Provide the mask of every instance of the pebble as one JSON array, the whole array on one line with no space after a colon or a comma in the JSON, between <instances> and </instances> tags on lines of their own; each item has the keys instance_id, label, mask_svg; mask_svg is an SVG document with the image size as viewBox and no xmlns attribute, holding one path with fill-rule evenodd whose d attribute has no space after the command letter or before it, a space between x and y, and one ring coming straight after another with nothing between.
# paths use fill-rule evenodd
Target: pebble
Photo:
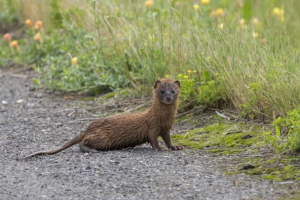
<instances>
[{"instance_id":1,"label":"pebble","mask_svg":"<svg viewBox=\"0 0 300 200\"><path fill-rule=\"evenodd\" d=\"M25 101L22 99L20 99L15 102L18 104L19 104Z\"/></svg>"},{"instance_id":2,"label":"pebble","mask_svg":"<svg viewBox=\"0 0 300 200\"><path fill-rule=\"evenodd\" d=\"M38 93L34 96L37 98L42 98L43 96L43 94L39 93Z\"/></svg>"}]
</instances>

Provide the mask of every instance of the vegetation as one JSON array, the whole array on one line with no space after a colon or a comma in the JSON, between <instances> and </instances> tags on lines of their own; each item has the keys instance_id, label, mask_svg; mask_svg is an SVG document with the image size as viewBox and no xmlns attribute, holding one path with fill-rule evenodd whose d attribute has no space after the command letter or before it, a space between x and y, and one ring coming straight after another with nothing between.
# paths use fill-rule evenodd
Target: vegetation
<instances>
[{"instance_id":1,"label":"vegetation","mask_svg":"<svg viewBox=\"0 0 300 200\"><path fill-rule=\"evenodd\" d=\"M0 38L0 66L9 66L15 64L29 64L42 75L41 80L33 79L34 83L38 85L42 84L55 90L72 91L86 90L96 92L102 92L107 89L114 90L128 86L134 87L138 95L148 95L151 87L156 78L169 77L180 79L182 85L181 106L187 109L202 104L214 107L219 107L225 104L238 108L242 117L246 119L271 119L280 116L274 123L277 134L268 133L264 134L275 148L299 151L300 136L297 129L297 115L300 98L299 69L298 71L300 41L298 40L300 15L297 9L300 5L299 1L270 0L266 1L250 0L225 0L221 1L205 0L168 0L164 1L144 0L133 0L123 1L117 0L93 1L65 0L42 0L38 2L34 0L0 0L0 24L10 24L18 22L25 25L20 29L6 34ZM285 127L288 131L287 136L280 134Z\"/></svg>"},{"instance_id":2,"label":"vegetation","mask_svg":"<svg viewBox=\"0 0 300 200\"><path fill-rule=\"evenodd\" d=\"M277 150L285 150L288 148L279 148L275 146L275 153L269 151L271 150L265 145L270 143L271 140L264 140L264 135L262 133L266 127L258 125L238 123L228 123L220 122L202 128L198 128L188 132L184 135L173 135L171 139L179 144L198 149L204 149L208 152L216 156L224 155L228 155L232 158L227 162L223 163L222 169L228 174L246 173L252 175L258 175L264 178L272 180L281 181L293 180L300 181L299 155L285 152Z\"/></svg>"},{"instance_id":3,"label":"vegetation","mask_svg":"<svg viewBox=\"0 0 300 200\"><path fill-rule=\"evenodd\" d=\"M272 133L270 132L265 133L268 142L274 147L276 151L281 152L285 151L285 150L289 149L293 151L298 152L300 151L300 139L299 141L300 135L300 107L288 112L287 116L282 118L283 117L279 117L273 121L273 125L275 130L276 130L276 135L272 135Z\"/></svg>"}]
</instances>

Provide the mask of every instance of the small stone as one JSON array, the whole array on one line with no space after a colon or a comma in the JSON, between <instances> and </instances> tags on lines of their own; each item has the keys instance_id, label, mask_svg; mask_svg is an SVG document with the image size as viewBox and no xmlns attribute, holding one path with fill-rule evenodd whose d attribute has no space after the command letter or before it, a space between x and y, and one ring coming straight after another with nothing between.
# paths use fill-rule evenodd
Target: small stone
<instances>
[{"instance_id":1,"label":"small stone","mask_svg":"<svg viewBox=\"0 0 300 200\"><path fill-rule=\"evenodd\" d=\"M7 105L9 103L7 101L3 100L2 103L3 105Z\"/></svg>"},{"instance_id":2,"label":"small stone","mask_svg":"<svg viewBox=\"0 0 300 200\"><path fill-rule=\"evenodd\" d=\"M23 102L25 100L22 99L20 99L15 102L18 104L19 104Z\"/></svg>"},{"instance_id":3,"label":"small stone","mask_svg":"<svg viewBox=\"0 0 300 200\"><path fill-rule=\"evenodd\" d=\"M34 96L37 98L42 98L44 96L40 93L38 93Z\"/></svg>"},{"instance_id":4,"label":"small stone","mask_svg":"<svg viewBox=\"0 0 300 200\"><path fill-rule=\"evenodd\" d=\"M292 181L285 181L283 182L279 182L280 185L289 184L294 184L296 182Z\"/></svg>"}]
</instances>

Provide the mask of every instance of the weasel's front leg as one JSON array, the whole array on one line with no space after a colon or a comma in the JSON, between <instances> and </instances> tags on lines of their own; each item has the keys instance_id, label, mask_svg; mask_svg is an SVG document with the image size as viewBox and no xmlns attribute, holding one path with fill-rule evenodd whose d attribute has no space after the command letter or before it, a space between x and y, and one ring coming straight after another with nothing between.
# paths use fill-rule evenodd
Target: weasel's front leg
<instances>
[{"instance_id":1,"label":"weasel's front leg","mask_svg":"<svg viewBox=\"0 0 300 200\"><path fill-rule=\"evenodd\" d=\"M161 136L163 139L168 148L172 150L182 150L185 148L182 146L174 146L171 144L170 131L168 131L166 132L161 134Z\"/></svg>"},{"instance_id":2,"label":"weasel's front leg","mask_svg":"<svg viewBox=\"0 0 300 200\"><path fill-rule=\"evenodd\" d=\"M153 133L149 133L148 138L153 150L160 151L165 150L165 149L160 147L158 141L157 137L158 137L157 135Z\"/></svg>"}]
</instances>

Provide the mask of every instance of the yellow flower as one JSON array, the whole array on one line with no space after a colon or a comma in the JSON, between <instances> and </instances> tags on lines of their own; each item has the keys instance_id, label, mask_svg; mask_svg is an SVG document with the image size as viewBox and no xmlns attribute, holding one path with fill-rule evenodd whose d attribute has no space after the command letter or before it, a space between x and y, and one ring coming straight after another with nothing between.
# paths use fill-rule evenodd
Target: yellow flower
<instances>
[{"instance_id":1,"label":"yellow flower","mask_svg":"<svg viewBox=\"0 0 300 200\"><path fill-rule=\"evenodd\" d=\"M280 12L280 8L276 7L273 9L273 14L278 16L279 14L280 16L281 10Z\"/></svg>"},{"instance_id":2,"label":"yellow flower","mask_svg":"<svg viewBox=\"0 0 300 200\"><path fill-rule=\"evenodd\" d=\"M183 74L178 74L178 77L181 77L182 75Z\"/></svg>"},{"instance_id":3,"label":"yellow flower","mask_svg":"<svg viewBox=\"0 0 300 200\"><path fill-rule=\"evenodd\" d=\"M259 36L259 34L255 32L253 32L252 37L254 38L258 38Z\"/></svg>"},{"instance_id":4,"label":"yellow flower","mask_svg":"<svg viewBox=\"0 0 300 200\"><path fill-rule=\"evenodd\" d=\"M284 9L281 9L277 7L273 9L273 13L275 16L282 17L284 16Z\"/></svg>"},{"instance_id":5,"label":"yellow flower","mask_svg":"<svg viewBox=\"0 0 300 200\"><path fill-rule=\"evenodd\" d=\"M168 36L168 33L164 33L164 36Z\"/></svg>"},{"instance_id":6,"label":"yellow flower","mask_svg":"<svg viewBox=\"0 0 300 200\"><path fill-rule=\"evenodd\" d=\"M187 58L187 54L185 53L184 52L184 57Z\"/></svg>"},{"instance_id":7,"label":"yellow flower","mask_svg":"<svg viewBox=\"0 0 300 200\"><path fill-rule=\"evenodd\" d=\"M193 7L195 11L198 11L199 9L199 5L198 4L194 4Z\"/></svg>"},{"instance_id":8,"label":"yellow flower","mask_svg":"<svg viewBox=\"0 0 300 200\"><path fill-rule=\"evenodd\" d=\"M239 20L239 23L241 27L244 27L245 25L245 18L244 20L243 18Z\"/></svg>"},{"instance_id":9,"label":"yellow flower","mask_svg":"<svg viewBox=\"0 0 300 200\"><path fill-rule=\"evenodd\" d=\"M221 23L217 25L217 26L219 30L223 30L224 26L224 23Z\"/></svg>"},{"instance_id":10,"label":"yellow flower","mask_svg":"<svg viewBox=\"0 0 300 200\"><path fill-rule=\"evenodd\" d=\"M220 73L215 73L215 76L218 76L219 74Z\"/></svg>"},{"instance_id":11,"label":"yellow flower","mask_svg":"<svg viewBox=\"0 0 300 200\"><path fill-rule=\"evenodd\" d=\"M280 63L280 67L281 66L284 64Z\"/></svg>"},{"instance_id":12,"label":"yellow flower","mask_svg":"<svg viewBox=\"0 0 300 200\"><path fill-rule=\"evenodd\" d=\"M215 17L224 16L225 14L224 9L223 8L219 8L215 11L213 10L211 14L211 15Z\"/></svg>"},{"instance_id":13,"label":"yellow flower","mask_svg":"<svg viewBox=\"0 0 300 200\"><path fill-rule=\"evenodd\" d=\"M189 70L186 72L190 73L193 71Z\"/></svg>"},{"instance_id":14,"label":"yellow flower","mask_svg":"<svg viewBox=\"0 0 300 200\"><path fill-rule=\"evenodd\" d=\"M151 40L154 38L150 35L148 36L150 41Z\"/></svg>"},{"instance_id":15,"label":"yellow flower","mask_svg":"<svg viewBox=\"0 0 300 200\"><path fill-rule=\"evenodd\" d=\"M197 73L197 71L195 70L193 70L193 73Z\"/></svg>"},{"instance_id":16,"label":"yellow flower","mask_svg":"<svg viewBox=\"0 0 300 200\"><path fill-rule=\"evenodd\" d=\"M257 62L253 62L254 66L256 63Z\"/></svg>"},{"instance_id":17,"label":"yellow flower","mask_svg":"<svg viewBox=\"0 0 300 200\"><path fill-rule=\"evenodd\" d=\"M35 39L33 40L39 41L43 40L42 39L40 32L38 32L33 38Z\"/></svg>"},{"instance_id":18,"label":"yellow flower","mask_svg":"<svg viewBox=\"0 0 300 200\"><path fill-rule=\"evenodd\" d=\"M250 75L247 76L250 78Z\"/></svg>"},{"instance_id":19,"label":"yellow flower","mask_svg":"<svg viewBox=\"0 0 300 200\"><path fill-rule=\"evenodd\" d=\"M42 21L39 20L35 22L35 27L39 29L40 29L44 26L43 25Z\"/></svg>"},{"instance_id":20,"label":"yellow flower","mask_svg":"<svg viewBox=\"0 0 300 200\"><path fill-rule=\"evenodd\" d=\"M183 78L188 79L188 76L186 75L184 75Z\"/></svg>"},{"instance_id":21,"label":"yellow flower","mask_svg":"<svg viewBox=\"0 0 300 200\"><path fill-rule=\"evenodd\" d=\"M74 65L78 65L78 59L79 58L75 57L73 59L72 57L72 62Z\"/></svg>"},{"instance_id":22,"label":"yellow flower","mask_svg":"<svg viewBox=\"0 0 300 200\"><path fill-rule=\"evenodd\" d=\"M210 56L206 58L208 59L212 58L210 57Z\"/></svg>"},{"instance_id":23,"label":"yellow flower","mask_svg":"<svg viewBox=\"0 0 300 200\"><path fill-rule=\"evenodd\" d=\"M30 29L32 27L32 23L30 19L27 19L25 22L25 23Z\"/></svg>"},{"instance_id":24,"label":"yellow flower","mask_svg":"<svg viewBox=\"0 0 300 200\"><path fill-rule=\"evenodd\" d=\"M202 5L206 5L210 3L210 0L201 0L201 3Z\"/></svg>"},{"instance_id":25,"label":"yellow flower","mask_svg":"<svg viewBox=\"0 0 300 200\"><path fill-rule=\"evenodd\" d=\"M170 76L169 75L165 75L165 78L169 78Z\"/></svg>"},{"instance_id":26,"label":"yellow flower","mask_svg":"<svg viewBox=\"0 0 300 200\"><path fill-rule=\"evenodd\" d=\"M11 43L11 46L15 47L13 48L18 48L18 42L15 40L14 39Z\"/></svg>"},{"instance_id":27,"label":"yellow flower","mask_svg":"<svg viewBox=\"0 0 300 200\"><path fill-rule=\"evenodd\" d=\"M152 7L154 5L154 1L152 0L149 0L145 1L145 6L148 7Z\"/></svg>"},{"instance_id":28,"label":"yellow flower","mask_svg":"<svg viewBox=\"0 0 300 200\"><path fill-rule=\"evenodd\" d=\"M252 24L256 26L260 23L258 19L259 18L254 17L252 20Z\"/></svg>"},{"instance_id":29,"label":"yellow flower","mask_svg":"<svg viewBox=\"0 0 300 200\"><path fill-rule=\"evenodd\" d=\"M281 17L281 22L284 23L285 22L285 18L283 17Z\"/></svg>"},{"instance_id":30,"label":"yellow flower","mask_svg":"<svg viewBox=\"0 0 300 200\"><path fill-rule=\"evenodd\" d=\"M216 11L216 15L219 16L224 16L224 12L225 13L223 8L218 8Z\"/></svg>"}]
</instances>

